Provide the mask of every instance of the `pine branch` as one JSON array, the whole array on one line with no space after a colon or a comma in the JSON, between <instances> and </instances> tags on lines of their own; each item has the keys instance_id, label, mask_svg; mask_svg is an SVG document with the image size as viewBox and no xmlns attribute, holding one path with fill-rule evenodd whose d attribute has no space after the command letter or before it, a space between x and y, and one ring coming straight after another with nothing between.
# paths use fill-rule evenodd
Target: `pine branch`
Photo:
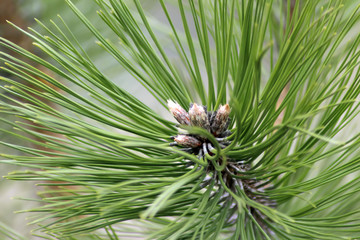
<instances>
[{"instance_id":1,"label":"pine branch","mask_svg":"<svg viewBox=\"0 0 360 240\"><path fill-rule=\"evenodd\" d=\"M10 173L7 179L35 181L44 186L40 207L26 211L39 212L32 223L55 239L71 239L82 234L94 239L116 239L125 236L157 239L359 239L359 156L359 134L353 126L359 111L360 73L358 64L360 35L356 27L359 21L359 4L355 8L351 1L297 1L292 7L280 1L180 1L176 4L161 0L157 3L165 21L159 21L146 10L140 1L96 0L102 25L98 27L71 1L67 0L68 5L81 22L96 39L96 43L130 75L147 89L164 109L168 108L178 123L164 119L159 113L115 83L87 52L66 20L60 17L48 25L38 21L41 30L18 30L27 35L49 60L40 57L5 39L0 39L0 45L22 56L26 61L2 52L0 59L6 63L5 71L31 85L7 78L0 79L8 85L0 87L6 94L1 95L8 102L0 101L0 112L20 118L15 123L1 118L3 124L14 128L9 134L34 144L39 148L13 144L1 139L0 144L22 151L23 155L0 154L5 158L2 162L25 166L28 170ZM34 65L41 65L52 73L42 72ZM107 38L103 32L111 30L113 37ZM171 14L176 7L178 20Z\"/></svg>"}]
</instances>

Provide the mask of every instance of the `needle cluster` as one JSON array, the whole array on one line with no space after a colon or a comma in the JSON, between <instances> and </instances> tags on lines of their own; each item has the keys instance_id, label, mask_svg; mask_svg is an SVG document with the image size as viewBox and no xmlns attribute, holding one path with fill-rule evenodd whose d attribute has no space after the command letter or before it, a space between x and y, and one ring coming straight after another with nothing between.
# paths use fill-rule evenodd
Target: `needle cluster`
<instances>
[{"instance_id":1,"label":"needle cluster","mask_svg":"<svg viewBox=\"0 0 360 240\"><path fill-rule=\"evenodd\" d=\"M218 173L215 167L210 163L207 169L208 176L200 186L204 188L210 183L212 178L217 179L217 185L221 187L221 180L225 183L228 188L235 192L239 189L249 198L259 203L272 208L276 207L276 202L264 194L265 190L271 188L273 185L266 181L253 179L244 177L242 180L240 176L246 176L246 172L251 169L251 165L240 160L233 159L229 159L226 164L225 168ZM215 112L207 111L207 107L193 103L191 104L188 113L178 103L168 100L168 106L170 111L176 120L182 125L186 125L203 128L212 134L218 142L220 147L224 148L232 142L226 139L232 134L228 128L230 124L230 108L228 104L221 106ZM212 151L214 147L210 140L202 136L194 134L180 134L174 137L174 142L169 144L173 146L179 145L185 147L182 150L196 155L203 160L207 154L211 156L214 155ZM248 210L262 228L269 233L271 233L270 229L264 224L263 220L268 218L257 209L247 205ZM230 223L236 221L237 215L236 211L237 205L233 204L232 206L234 214L228 216L227 222ZM221 202L233 201L232 197L228 194L223 194ZM217 160L220 165L223 160L221 157ZM220 175L222 179L219 179Z\"/></svg>"}]
</instances>

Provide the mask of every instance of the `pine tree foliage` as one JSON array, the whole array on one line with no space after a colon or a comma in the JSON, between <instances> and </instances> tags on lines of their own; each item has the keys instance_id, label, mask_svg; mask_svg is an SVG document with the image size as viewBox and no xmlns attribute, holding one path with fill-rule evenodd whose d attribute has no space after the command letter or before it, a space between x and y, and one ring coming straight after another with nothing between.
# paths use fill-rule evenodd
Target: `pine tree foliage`
<instances>
[{"instance_id":1,"label":"pine tree foliage","mask_svg":"<svg viewBox=\"0 0 360 240\"><path fill-rule=\"evenodd\" d=\"M93 26L100 19L88 19L71 0L65 0L71 9L97 40L97 44L148 90L165 110L170 99L187 111L191 103L207 106L208 112L228 103L231 107L228 145L222 148L210 133L198 127L178 126L175 120L166 119L113 81L91 59L66 21L60 17L49 24L39 23L43 30L22 31L33 39L34 43L48 58L39 57L4 39L0 44L17 54L1 53L1 60L7 64L5 68L14 78L0 78L4 83L0 112L19 117L17 122L1 119L3 125L11 125L14 130L8 133L33 144L30 148L0 140L1 144L22 151L22 155L1 154L1 162L27 166L29 170L11 173L6 177L13 180L35 181L43 187L39 208L28 210L36 213L32 222L50 239L131 239L142 237L152 239L360 239L360 180L359 135L352 124L360 109L358 98L360 91L359 48L360 37L358 29L360 15L358 1L295 1L295 5L281 1L265 0L252 1L242 0L157 1L163 21L155 21L138 0L93 0L98 6L102 28ZM208 139L216 147L202 157L170 145L172 136L184 131ZM113 38L106 38L101 32L112 30ZM48 69L46 73L34 67L34 62ZM73 86L89 95L81 95Z\"/></svg>"}]
</instances>

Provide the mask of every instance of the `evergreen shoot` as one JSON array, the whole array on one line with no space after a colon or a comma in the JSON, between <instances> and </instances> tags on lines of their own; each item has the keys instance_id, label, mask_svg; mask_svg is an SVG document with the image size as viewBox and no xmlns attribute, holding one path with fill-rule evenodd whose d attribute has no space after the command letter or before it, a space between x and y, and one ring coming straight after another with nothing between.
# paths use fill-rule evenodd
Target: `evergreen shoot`
<instances>
[{"instance_id":1,"label":"evergreen shoot","mask_svg":"<svg viewBox=\"0 0 360 240\"><path fill-rule=\"evenodd\" d=\"M1 119L0 130L20 140L17 144L0 138L0 144L21 151L19 155L0 153L0 164L14 164L27 168L8 174L10 180L33 181L40 187L38 208L23 210L33 213L31 221L44 239L210 239L325 239L360 239L360 130L356 123L359 111L360 78L359 57L360 29L360 1L332 0L321 1L243 0L154 1L156 15L139 0L93 0L98 9L98 19L89 19L75 1L65 0L76 16L76 24L85 26L95 39L92 48L98 48L118 64L119 73L126 72L126 80L139 82L151 95L160 108L152 109L147 102L131 94L106 71L107 61L95 61L83 46L73 25L60 16L48 23L38 22L38 29L19 30L31 38L38 54L33 53L3 38L0 45L8 50L0 53L6 75L1 78L0 112L9 116ZM0 225L0 232L15 239L22 238Z\"/></svg>"}]
</instances>

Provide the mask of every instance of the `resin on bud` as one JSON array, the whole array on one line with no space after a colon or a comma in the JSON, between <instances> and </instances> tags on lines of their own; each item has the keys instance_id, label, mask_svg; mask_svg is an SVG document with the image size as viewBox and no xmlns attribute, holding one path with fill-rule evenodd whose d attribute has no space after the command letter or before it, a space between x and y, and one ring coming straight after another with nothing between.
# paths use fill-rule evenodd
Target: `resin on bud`
<instances>
[{"instance_id":1,"label":"resin on bud","mask_svg":"<svg viewBox=\"0 0 360 240\"><path fill-rule=\"evenodd\" d=\"M192 126L195 126L204 128L208 130L210 129L209 118L208 120L208 115L204 107L195 103L189 109L190 122Z\"/></svg>"},{"instance_id":2,"label":"resin on bud","mask_svg":"<svg viewBox=\"0 0 360 240\"><path fill-rule=\"evenodd\" d=\"M177 135L174 139L174 140L177 144L185 147L189 147L194 148L198 147L202 145L202 142L196 138L188 135Z\"/></svg>"},{"instance_id":3,"label":"resin on bud","mask_svg":"<svg viewBox=\"0 0 360 240\"><path fill-rule=\"evenodd\" d=\"M170 111L176 120L181 124L186 125L190 125L190 121L189 114L177 103L170 100L168 100L168 106Z\"/></svg>"},{"instance_id":4,"label":"resin on bud","mask_svg":"<svg viewBox=\"0 0 360 240\"><path fill-rule=\"evenodd\" d=\"M228 125L230 110L230 108L228 104L226 104L224 105L219 107L219 108L214 114L211 120L212 120L211 129L213 134L216 136L220 135L223 132L227 129Z\"/></svg>"}]
</instances>

